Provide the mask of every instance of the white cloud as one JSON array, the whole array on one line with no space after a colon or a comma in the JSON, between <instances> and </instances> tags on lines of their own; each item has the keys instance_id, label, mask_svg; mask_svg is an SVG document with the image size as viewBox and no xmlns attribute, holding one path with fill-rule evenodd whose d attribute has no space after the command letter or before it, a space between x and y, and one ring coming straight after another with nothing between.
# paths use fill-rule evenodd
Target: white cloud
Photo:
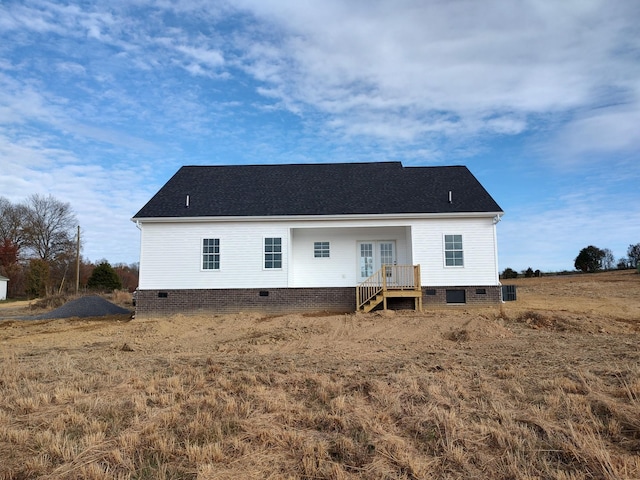
<instances>
[{"instance_id":1,"label":"white cloud","mask_svg":"<svg viewBox=\"0 0 640 480\"><path fill-rule=\"evenodd\" d=\"M581 249L589 245L594 245L601 249L608 248L612 250L616 259L626 255L627 245L639 242L637 225L640 225L640 206L636 195L623 188L617 196L611 194L622 179L614 173L601 173L598 177L601 181L584 180L584 184L572 186L554 196L540 188L539 198L532 198L527 206L519 205L513 212L508 209L498 229L501 270L509 266L519 271L530 267L547 271L573 270L573 261ZM623 179L633 184L633 179Z\"/></svg>"},{"instance_id":2,"label":"white cloud","mask_svg":"<svg viewBox=\"0 0 640 480\"><path fill-rule=\"evenodd\" d=\"M221 67L224 63L224 57L220 51L206 48L196 47L183 45L179 45L175 49L185 54L200 63L214 67Z\"/></svg>"},{"instance_id":3,"label":"white cloud","mask_svg":"<svg viewBox=\"0 0 640 480\"><path fill-rule=\"evenodd\" d=\"M81 226L84 244L83 255L93 261L106 258L113 262L133 262L137 257L138 231L130 220L136 210L146 203L158 187L153 175L154 167L150 162L128 163L124 158L110 166L96 164L77 157L75 153L67 150L53 149L40 142L30 141L15 142L0 134L0 195L15 203L23 202L32 193L52 194L56 199L70 204ZM142 176L149 179L143 188L139 181Z\"/></svg>"},{"instance_id":4,"label":"white cloud","mask_svg":"<svg viewBox=\"0 0 640 480\"><path fill-rule=\"evenodd\" d=\"M38 90L36 85L20 82L15 80L9 76L0 74L0 124L6 124L21 123L26 121L35 119L48 122L55 122L60 114L42 92Z\"/></svg>"},{"instance_id":5,"label":"white cloud","mask_svg":"<svg viewBox=\"0 0 640 480\"><path fill-rule=\"evenodd\" d=\"M554 146L555 155L575 159L591 153L606 154L622 152L640 152L640 103L636 105L629 105L606 107L578 114L574 119L561 128L557 135Z\"/></svg>"},{"instance_id":6,"label":"white cloud","mask_svg":"<svg viewBox=\"0 0 640 480\"><path fill-rule=\"evenodd\" d=\"M584 185L601 182L577 168L605 163L629 176L640 149L636 126L640 124L640 65L638 61L640 2L502 0L473 1L371 0L304 2L293 0L123 0L62 3L46 0L0 2L0 193L22 198L31 193L49 191L73 204L98 256L117 261L115 251L137 249L137 231L128 220L181 163L211 163L301 161L403 160L405 164L448 163L468 158L498 177L505 165L494 166L492 143L510 137L518 143L513 152L523 158L499 159L513 168L505 219L499 226L502 253L518 268L527 268L527 259L543 250L548 264L571 268L566 251L592 243L620 254L618 243L635 241L630 230L639 215L626 206L638 203L637 195L627 195L623 204L598 195L544 201L547 178L572 170L574 183L567 182L566 193L582 192ZM536 177L536 185L523 185L522 168L536 168L543 158L549 175ZM526 190L534 193L517 205L509 196ZM110 231L135 237L111 242Z\"/></svg>"},{"instance_id":7,"label":"white cloud","mask_svg":"<svg viewBox=\"0 0 640 480\"><path fill-rule=\"evenodd\" d=\"M75 62L60 62L56 64L56 68L60 71L72 75L85 75L86 71L85 67Z\"/></svg>"},{"instance_id":8,"label":"white cloud","mask_svg":"<svg viewBox=\"0 0 640 480\"><path fill-rule=\"evenodd\" d=\"M514 115L505 114L483 120L486 130L500 134L510 134L512 135L522 133L526 128L527 124L522 115L518 116Z\"/></svg>"},{"instance_id":9,"label":"white cloud","mask_svg":"<svg viewBox=\"0 0 640 480\"><path fill-rule=\"evenodd\" d=\"M245 0L238 3L268 23L260 40L253 43L244 58L246 71L269 86L258 90L270 98L278 97L284 107L298 114L306 108L318 109L332 116L331 125L341 125L351 134L376 136L381 132L405 140L438 131L446 135L461 133L492 132L499 134L518 134L528 129L529 118L597 107L597 91L612 83L628 89L618 76L639 78L640 68L636 58L618 54L629 47L628 33L632 32L640 10L634 2L621 2L613 6L605 1L539 2L466 1L448 2L343 2L335 0L312 4L290 1ZM624 143L631 132L618 130L618 143ZM444 113L461 125L453 129L450 121L442 121ZM377 114L381 110L398 112L393 116ZM399 117L403 126L394 130L393 125Z\"/></svg>"}]
</instances>

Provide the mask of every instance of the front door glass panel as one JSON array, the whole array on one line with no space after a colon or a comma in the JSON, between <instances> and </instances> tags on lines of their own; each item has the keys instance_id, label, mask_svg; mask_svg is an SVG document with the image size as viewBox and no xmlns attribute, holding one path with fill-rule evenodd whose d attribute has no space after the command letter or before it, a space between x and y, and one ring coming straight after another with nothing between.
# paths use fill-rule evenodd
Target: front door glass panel
<instances>
[{"instance_id":1,"label":"front door glass panel","mask_svg":"<svg viewBox=\"0 0 640 480\"><path fill-rule=\"evenodd\" d=\"M385 265L396 265L396 249L395 241L368 241L358 243L358 270L359 282L364 281ZM392 269L388 269L386 273L389 278L392 274Z\"/></svg>"},{"instance_id":2,"label":"front door glass panel","mask_svg":"<svg viewBox=\"0 0 640 480\"><path fill-rule=\"evenodd\" d=\"M360 278L365 279L372 275L374 272L373 243L361 243L360 246Z\"/></svg>"}]
</instances>

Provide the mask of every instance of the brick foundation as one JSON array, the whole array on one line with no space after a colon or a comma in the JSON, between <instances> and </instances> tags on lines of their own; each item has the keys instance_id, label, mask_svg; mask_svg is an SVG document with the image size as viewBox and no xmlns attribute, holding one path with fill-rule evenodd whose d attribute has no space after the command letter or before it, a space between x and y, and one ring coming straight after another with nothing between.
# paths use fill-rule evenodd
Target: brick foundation
<instances>
[{"instance_id":1,"label":"brick foundation","mask_svg":"<svg viewBox=\"0 0 640 480\"><path fill-rule=\"evenodd\" d=\"M468 286L464 287L423 287L423 308L433 305L439 305L456 304L447 302L447 291L464 291L464 295L465 299L464 304L475 305L487 304L488 305L501 303L502 299L500 286Z\"/></svg>"},{"instance_id":2,"label":"brick foundation","mask_svg":"<svg viewBox=\"0 0 640 480\"><path fill-rule=\"evenodd\" d=\"M185 314L204 313L219 313L258 312L268 314L277 314L311 312L353 312L355 308L355 287L338 287L334 288L292 288L258 289L232 289L138 290L136 312L138 316L181 313ZM474 287L423 287L423 305L425 309L432 305L447 305L447 298L458 300L464 295L464 304L474 305L483 304L498 304L501 300L501 291L499 286ZM388 309L414 309L414 300L410 298L389 298Z\"/></svg>"},{"instance_id":3,"label":"brick foundation","mask_svg":"<svg viewBox=\"0 0 640 480\"><path fill-rule=\"evenodd\" d=\"M216 313L258 312L272 314L279 314L297 312L309 312L328 311L341 313L355 311L355 288L287 288L253 289L169 290L139 290L138 294L136 311L136 315L210 312Z\"/></svg>"}]
</instances>

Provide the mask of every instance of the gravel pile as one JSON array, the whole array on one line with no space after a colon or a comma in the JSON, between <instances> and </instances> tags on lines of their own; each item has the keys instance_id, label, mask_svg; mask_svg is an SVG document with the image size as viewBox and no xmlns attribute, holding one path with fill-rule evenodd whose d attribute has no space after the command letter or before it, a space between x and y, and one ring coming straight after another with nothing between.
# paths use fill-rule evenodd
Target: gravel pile
<instances>
[{"instance_id":1,"label":"gravel pile","mask_svg":"<svg viewBox=\"0 0 640 480\"><path fill-rule=\"evenodd\" d=\"M131 313L131 311L114 304L98 296L85 296L69 302L54 310L31 318L36 319L50 319L59 318L82 317L91 317Z\"/></svg>"}]
</instances>

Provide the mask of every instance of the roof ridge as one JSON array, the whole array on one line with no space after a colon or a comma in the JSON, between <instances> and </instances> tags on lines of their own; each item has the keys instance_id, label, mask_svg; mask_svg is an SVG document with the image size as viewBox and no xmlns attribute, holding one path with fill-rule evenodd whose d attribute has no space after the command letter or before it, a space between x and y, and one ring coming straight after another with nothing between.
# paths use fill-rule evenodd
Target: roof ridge
<instances>
[{"instance_id":1,"label":"roof ridge","mask_svg":"<svg viewBox=\"0 0 640 480\"><path fill-rule=\"evenodd\" d=\"M325 166L348 165L400 165L404 167L401 161L371 161L367 162L327 162L305 163L276 163L254 164L233 164L217 165L213 164L199 165L184 165L179 168L201 168L222 167L226 168L243 167L275 167L298 166Z\"/></svg>"}]
</instances>

